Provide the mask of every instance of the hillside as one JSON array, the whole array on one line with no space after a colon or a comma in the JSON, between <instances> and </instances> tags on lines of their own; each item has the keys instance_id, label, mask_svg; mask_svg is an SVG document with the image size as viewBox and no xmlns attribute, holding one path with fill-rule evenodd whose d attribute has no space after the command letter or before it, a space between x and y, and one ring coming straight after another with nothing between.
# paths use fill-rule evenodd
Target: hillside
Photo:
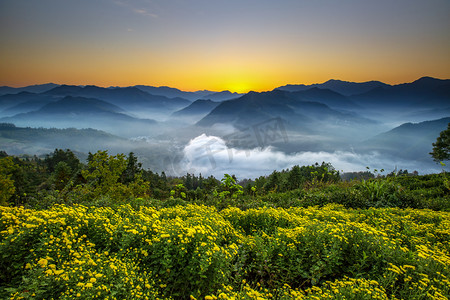
<instances>
[{"instance_id":1,"label":"hillside","mask_svg":"<svg viewBox=\"0 0 450 300\"><path fill-rule=\"evenodd\" d=\"M6 122L13 123L19 126L46 127L50 128L54 127L59 128L65 128L72 127L80 129L85 128L94 128L110 132L114 132L120 135L129 136L139 131L143 133L148 132L149 127L158 124L153 120L134 118L124 113L122 109L114 105L98 99L68 96L55 102L48 103L38 110L31 112L18 114L11 117L0 118L0 122Z\"/></svg>"},{"instance_id":2,"label":"hillside","mask_svg":"<svg viewBox=\"0 0 450 300\"><path fill-rule=\"evenodd\" d=\"M432 149L432 143L435 142L441 131L445 130L450 122L450 117L437 120L421 122L419 123L405 123L387 132L380 134L361 143L357 148L359 152L370 151L378 151L382 153L404 158L406 159L430 161L431 159L429 153Z\"/></svg>"},{"instance_id":3,"label":"hillside","mask_svg":"<svg viewBox=\"0 0 450 300\"><path fill-rule=\"evenodd\" d=\"M180 121L184 121L194 123L202 118L211 112L215 108L221 103L208 100L204 100L200 99L195 101L188 106L178 111L172 113L171 117L175 120Z\"/></svg>"},{"instance_id":4,"label":"hillside","mask_svg":"<svg viewBox=\"0 0 450 300\"><path fill-rule=\"evenodd\" d=\"M77 129L73 128L63 129L49 128L51 129L41 128L17 127L11 124L5 123L0 123L0 148L4 151L11 155L28 153L39 154L37 155L46 154L57 148L63 149L70 148L77 152L86 153L96 150L103 147L107 147L110 149L117 149L117 146L126 142L126 140L117 136L112 135L105 132L93 129Z\"/></svg>"},{"instance_id":5,"label":"hillside","mask_svg":"<svg viewBox=\"0 0 450 300\"><path fill-rule=\"evenodd\" d=\"M341 128L347 128L352 131L355 125L362 126L373 126L375 122L352 113L339 111L331 108L323 103L307 101L308 95L305 97L301 94L282 91L278 90L260 93L251 92L239 98L223 102L197 123L198 126L209 127L220 123L233 125L239 128L245 128L275 118L280 118L286 124L287 130L300 133L317 134L322 134L326 136L334 136L336 132L343 132ZM323 93L329 94L328 91L319 90L319 93ZM330 96L329 101L323 102L331 102L334 100ZM335 93L331 92L335 97L340 98ZM311 92L310 99L313 97Z\"/></svg>"}]
</instances>

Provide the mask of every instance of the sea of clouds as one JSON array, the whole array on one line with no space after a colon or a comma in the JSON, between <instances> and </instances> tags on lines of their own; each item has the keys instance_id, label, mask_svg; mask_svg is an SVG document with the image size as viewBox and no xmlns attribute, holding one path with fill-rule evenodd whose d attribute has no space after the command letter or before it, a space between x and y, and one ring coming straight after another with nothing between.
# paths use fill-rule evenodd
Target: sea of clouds
<instances>
[{"instance_id":1,"label":"sea of clouds","mask_svg":"<svg viewBox=\"0 0 450 300\"><path fill-rule=\"evenodd\" d=\"M250 149L241 149L228 147L224 139L216 136L210 136L202 134L190 140L183 150L183 157L177 169L181 174L174 174L181 176L187 173L196 174L200 173L204 176L212 175L217 178L222 178L224 173L236 175L240 179L249 178L253 179L262 175L268 175L275 170L280 171L284 169L289 169L295 165L311 165L324 162L331 163L335 169L341 172L366 171L366 167L370 167L371 172L375 169L386 169L385 173L401 169L407 169L411 172L417 169L421 174L441 171L437 168L417 168L417 162L411 161L401 161L391 157L387 157L375 152L360 154L347 151L325 152L310 152L310 151L288 154L269 146L264 148L258 147Z\"/></svg>"}]
</instances>

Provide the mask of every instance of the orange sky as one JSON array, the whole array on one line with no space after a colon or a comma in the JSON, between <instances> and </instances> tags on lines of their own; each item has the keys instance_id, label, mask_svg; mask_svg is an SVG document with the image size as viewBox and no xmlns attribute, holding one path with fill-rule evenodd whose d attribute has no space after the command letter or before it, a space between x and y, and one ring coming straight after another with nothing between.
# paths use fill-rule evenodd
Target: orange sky
<instances>
[{"instance_id":1,"label":"orange sky","mask_svg":"<svg viewBox=\"0 0 450 300\"><path fill-rule=\"evenodd\" d=\"M127 86L139 84L175 87L184 90L228 90L240 92L269 90L288 83L320 83L332 78L357 82L375 80L393 84L413 81L423 76L450 78L450 2L446 0L409 0L387 1L325 0L321 1L287 0L277 2L266 0L253 1L243 0L217 1L197 0L65 1L53 0L31 1L5 0L0 3L0 32L2 39L0 50L0 85L21 86L51 82L63 84L93 84L101 86Z\"/></svg>"}]
</instances>

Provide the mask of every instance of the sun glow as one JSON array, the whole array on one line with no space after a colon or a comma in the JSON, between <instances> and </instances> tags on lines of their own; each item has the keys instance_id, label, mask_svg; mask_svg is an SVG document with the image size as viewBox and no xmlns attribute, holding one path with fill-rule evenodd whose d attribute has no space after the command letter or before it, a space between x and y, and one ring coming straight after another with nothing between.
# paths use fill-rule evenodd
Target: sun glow
<instances>
[{"instance_id":1,"label":"sun glow","mask_svg":"<svg viewBox=\"0 0 450 300\"><path fill-rule=\"evenodd\" d=\"M250 91L252 88L251 84L250 84L246 82L242 81L240 82L236 82L230 83L225 85L226 89L232 92L242 93L246 93Z\"/></svg>"}]
</instances>

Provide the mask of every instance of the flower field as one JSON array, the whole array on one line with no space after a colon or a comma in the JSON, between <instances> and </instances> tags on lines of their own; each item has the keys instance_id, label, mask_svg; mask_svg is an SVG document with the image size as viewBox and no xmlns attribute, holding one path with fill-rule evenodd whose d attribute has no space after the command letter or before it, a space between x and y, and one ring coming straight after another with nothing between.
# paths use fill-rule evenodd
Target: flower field
<instances>
[{"instance_id":1,"label":"flower field","mask_svg":"<svg viewBox=\"0 0 450 300\"><path fill-rule=\"evenodd\" d=\"M430 210L390 208L348 209L336 204L330 204L323 207L261 208L242 210L232 207L219 211L213 207L192 205L163 208L120 206L116 208L55 205L47 210L36 210L17 207L0 207L0 298L5 299L212 299L447 299L450 294L450 213Z\"/></svg>"}]
</instances>

